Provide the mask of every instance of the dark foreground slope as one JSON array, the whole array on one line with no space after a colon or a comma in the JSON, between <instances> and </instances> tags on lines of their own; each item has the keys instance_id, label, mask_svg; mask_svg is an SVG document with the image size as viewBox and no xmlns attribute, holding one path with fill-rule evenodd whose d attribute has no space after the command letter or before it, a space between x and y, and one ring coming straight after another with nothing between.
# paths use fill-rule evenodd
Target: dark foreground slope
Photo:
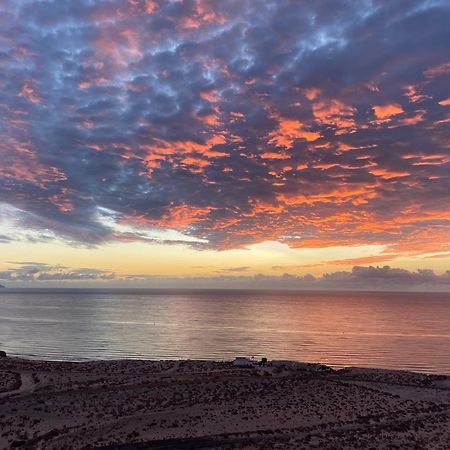
<instances>
[{"instance_id":1,"label":"dark foreground slope","mask_svg":"<svg viewBox=\"0 0 450 450\"><path fill-rule=\"evenodd\" d=\"M0 360L0 448L61 449L102 448L114 449L239 448L289 448L346 449L359 448L450 449L450 379L443 377L369 369L347 369L331 373L309 373L282 366L239 370L228 363L189 361L172 362L130 361L70 363L29 361L9 358Z\"/></svg>"}]
</instances>

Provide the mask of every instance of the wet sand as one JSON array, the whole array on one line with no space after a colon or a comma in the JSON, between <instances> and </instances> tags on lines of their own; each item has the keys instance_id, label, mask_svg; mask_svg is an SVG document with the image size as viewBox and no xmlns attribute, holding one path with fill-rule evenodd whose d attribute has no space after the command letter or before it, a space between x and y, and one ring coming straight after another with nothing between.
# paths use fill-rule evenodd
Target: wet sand
<instances>
[{"instance_id":1,"label":"wet sand","mask_svg":"<svg viewBox=\"0 0 450 450\"><path fill-rule=\"evenodd\" d=\"M337 449L446 449L450 448L450 377L373 369L350 368L326 373L304 371L292 364L284 363L246 369L233 367L232 363L203 361L109 361L78 363L34 361L3 357L0 361L0 448L61 449L101 448L112 449L240 448L253 449L296 448Z\"/></svg>"}]
</instances>

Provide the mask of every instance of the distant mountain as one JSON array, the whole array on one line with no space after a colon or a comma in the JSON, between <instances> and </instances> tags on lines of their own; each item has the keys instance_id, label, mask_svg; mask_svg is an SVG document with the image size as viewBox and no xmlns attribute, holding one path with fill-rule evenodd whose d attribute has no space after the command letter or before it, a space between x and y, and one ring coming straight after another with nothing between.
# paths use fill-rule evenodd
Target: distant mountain
<instances>
[{"instance_id":1,"label":"distant mountain","mask_svg":"<svg viewBox=\"0 0 450 450\"><path fill-rule=\"evenodd\" d=\"M5 288L5 286L1 285L0 284L0 289L3 288Z\"/></svg>"}]
</instances>

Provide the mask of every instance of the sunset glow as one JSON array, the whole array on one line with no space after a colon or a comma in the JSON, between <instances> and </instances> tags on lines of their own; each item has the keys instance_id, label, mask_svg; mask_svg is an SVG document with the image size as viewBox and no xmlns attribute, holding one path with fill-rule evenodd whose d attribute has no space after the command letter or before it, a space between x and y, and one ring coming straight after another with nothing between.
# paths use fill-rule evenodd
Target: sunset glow
<instances>
[{"instance_id":1,"label":"sunset glow","mask_svg":"<svg viewBox=\"0 0 450 450\"><path fill-rule=\"evenodd\" d=\"M450 286L450 55L449 2L399 1L382 3L326 1L321 2L185 0L41 1L7 0L0 3L0 268L0 283L14 285L87 282L152 285L153 278L226 278L253 279L260 274L277 282L285 273L296 277L353 271L353 266L389 266L415 277L425 272L441 285Z\"/></svg>"}]
</instances>

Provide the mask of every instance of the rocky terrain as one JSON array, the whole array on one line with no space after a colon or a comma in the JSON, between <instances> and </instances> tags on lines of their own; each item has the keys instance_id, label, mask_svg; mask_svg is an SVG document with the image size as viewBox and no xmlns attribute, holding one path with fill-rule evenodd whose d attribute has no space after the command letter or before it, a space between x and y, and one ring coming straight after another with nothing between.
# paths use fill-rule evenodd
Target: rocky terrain
<instances>
[{"instance_id":1,"label":"rocky terrain","mask_svg":"<svg viewBox=\"0 0 450 450\"><path fill-rule=\"evenodd\" d=\"M324 449L450 449L450 377L381 370L350 368L327 373L308 372L288 363L269 364L265 367L237 368L226 362L186 361L120 361L75 363L34 361L11 358L0 358L0 448L51 449L103 448L108 449L244 448L249 449L305 448Z\"/></svg>"}]
</instances>

